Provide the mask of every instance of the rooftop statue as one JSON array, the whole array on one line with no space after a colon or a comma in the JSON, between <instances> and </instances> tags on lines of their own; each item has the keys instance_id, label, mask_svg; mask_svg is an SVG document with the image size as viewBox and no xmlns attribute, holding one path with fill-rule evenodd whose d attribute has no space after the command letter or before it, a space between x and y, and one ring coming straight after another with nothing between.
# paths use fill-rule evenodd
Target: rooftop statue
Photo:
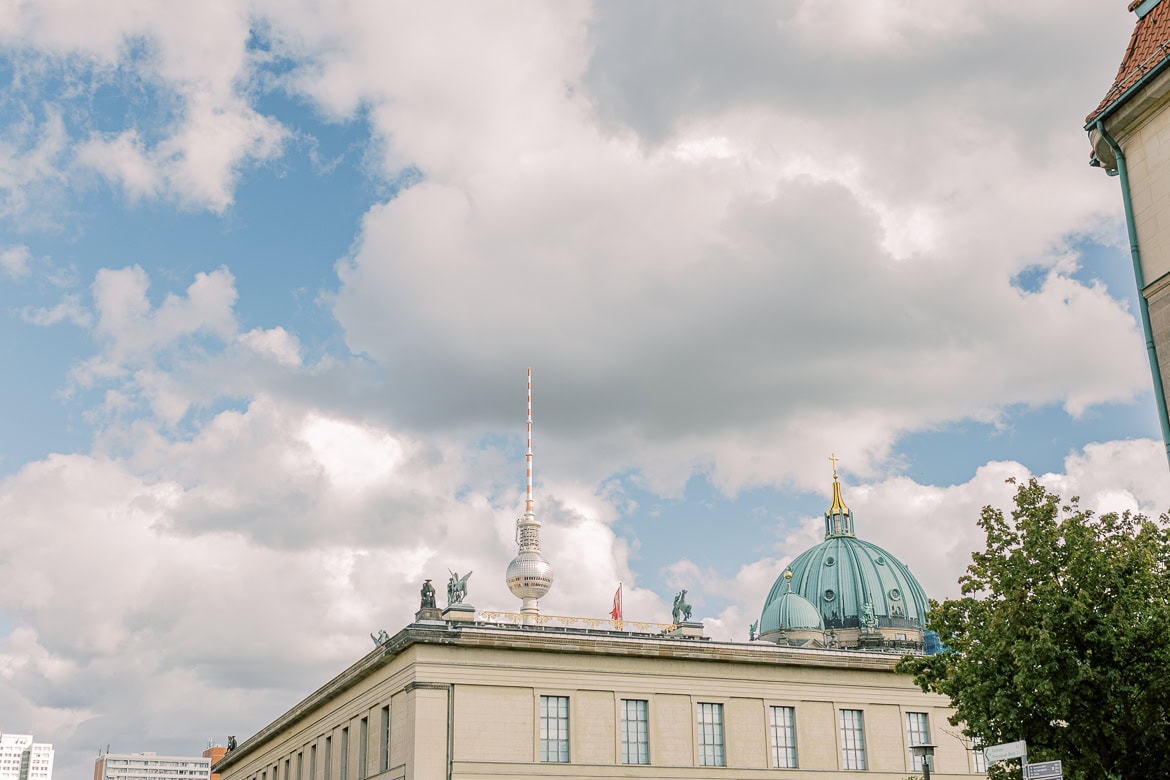
<instances>
[{"instance_id":1,"label":"rooftop statue","mask_svg":"<svg viewBox=\"0 0 1170 780\"><path fill-rule=\"evenodd\" d=\"M420 591L420 609L436 608L435 595L435 590L431 583L431 579L426 579Z\"/></svg>"},{"instance_id":2,"label":"rooftop statue","mask_svg":"<svg viewBox=\"0 0 1170 780\"><path fill-rule=\"evenodd\" d=\"M865 629L872 630L877 629L878 622L875 616L874 609L871 603L867 601L863 605L861 610L860 623Z\"/></svg>"},{"instance_id":3,"label":"rooftop statue","mask_svg":"<svg viewBox=\"0 0 1170 780\"><path fill-rule=\"evenodd\" d=\"M377 634L371 633L370 636L376 648L388 643L391 638L383 628Z\"/></svg>"},{"instance_id":4,"label":"rooftop statue","mask_svg":"<svg viewBox=\"0 0 1170 780\"><path fill-rule=\"evenodd\" d=\"M451 571L449 581L447 585L448 595L448 606L456 604L462 603L467 594L467 582L473 572L469 572L461 578L456 572Z\"/></svg>"},{"instance_id":5,"label":"rooftop statue","mask_svg":"<svg viewBox=\"0 0 1170 780\"><path fill-rule=\"evenodd\" d=\"M686 602L685 597L688 591L684 588L675 596L672 611L672 622L676 624L683 622L690 622L692 614L692 607Z\"/></svg>"},{"instance_id":6,"label":"rooftop statue","mask_svg":"<svg viewBox=\"0 0 1170 780\"><path fill-rule=\"evenodd\" d=\"M228 737L227 746L227 751L232 751L236 749L237 745L236 737L233 735Z\"/></svg>"},{"instance_id":7,"label":"rooftop statue","mask_svg":"<svg viewBox=\"0 0 1170 780\"><path fill-rule=\"evenodd\" d=\"M757 634L759 622L758 620L750 624L749 629L749 641L753 641L757 638Z\"/></svg>"}]
</instances>

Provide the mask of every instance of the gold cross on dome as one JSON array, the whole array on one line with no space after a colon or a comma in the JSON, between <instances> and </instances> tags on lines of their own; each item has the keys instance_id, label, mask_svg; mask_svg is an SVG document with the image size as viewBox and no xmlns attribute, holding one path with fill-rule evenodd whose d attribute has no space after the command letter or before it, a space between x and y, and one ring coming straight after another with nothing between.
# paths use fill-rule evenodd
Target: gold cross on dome
<instances>
[{"instance_id":1,"label":"gold cross on dome","mask_svg":"<svg viewBox=\"0 0 1170 780\"><path fill-rule=\"evenodd\" d=\"M835 480L837 477L837 463L840 459L834 454L836 453L831 453L829 459L833 464L833 475Z\"/></svg>"}]
</instances>

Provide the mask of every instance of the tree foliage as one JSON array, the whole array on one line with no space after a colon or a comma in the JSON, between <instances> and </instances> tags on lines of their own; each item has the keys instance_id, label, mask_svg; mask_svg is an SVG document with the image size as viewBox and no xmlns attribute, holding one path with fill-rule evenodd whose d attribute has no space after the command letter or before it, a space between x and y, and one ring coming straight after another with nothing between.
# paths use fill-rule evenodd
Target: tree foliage
<instances>
[{"instance_id":1,"label":"tree foliage","mask_svg":"<svg viewBox=\"0 0 1170 780\"><path fill-rule=\"evenodd\" d=\"M998 510L985 506L978 523L986 534L986 549L975 554L960 582L962 597L932 605L926 623L939 634L945 651L935 656L904 658L899 669L913 674L922 689L948 695L956 712L953 721L984 745L1026 739L1031 761L1062 759L1066 780L1132 777L1170 777L1170 541L1165 514L1157 521L1129 513L1096 515L1080 508L1076 497L1066 503L1033 480L1018 487L1010 521ZM1019 776L1018 762L993 768L993 776Z\"/></svg>"}]
</instances>

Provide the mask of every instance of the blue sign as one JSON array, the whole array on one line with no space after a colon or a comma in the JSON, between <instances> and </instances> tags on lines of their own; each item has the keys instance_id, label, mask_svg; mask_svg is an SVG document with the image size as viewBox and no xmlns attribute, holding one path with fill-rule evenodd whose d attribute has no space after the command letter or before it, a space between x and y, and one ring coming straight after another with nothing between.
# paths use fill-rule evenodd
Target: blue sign
<instances>
[{"instance_id":1,"label":"blue sign","mask_svg":"<svg viewBox=\"0 0 1170 780\"><path fill-rule=\"evenodd\" d=\"M1056 761L1051 761L1028 764L1024 767L1024 776L1025 780L1045 780L1049 778L1060 778L1062 775L1062 762L1058 760Z\"/></svg>"}]
</instances>

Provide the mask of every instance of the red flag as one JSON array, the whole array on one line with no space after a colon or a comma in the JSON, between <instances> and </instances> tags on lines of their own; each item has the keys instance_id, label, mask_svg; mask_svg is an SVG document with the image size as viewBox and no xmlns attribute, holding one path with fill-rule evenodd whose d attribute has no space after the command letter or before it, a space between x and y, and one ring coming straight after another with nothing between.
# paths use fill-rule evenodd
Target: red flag
<instances>
[{"instance_id":1,"label":"red flag","mask_svg":"<svg viewBox=\"0 0 1170 780\"><path fill-rule=\"evenodd\" d=\"M615 593L613 603L613 608L610 613L612 619L617 620L623 619L622 606L622 586L619 582L619 587Z\"/></svg>"}]
</instances>

